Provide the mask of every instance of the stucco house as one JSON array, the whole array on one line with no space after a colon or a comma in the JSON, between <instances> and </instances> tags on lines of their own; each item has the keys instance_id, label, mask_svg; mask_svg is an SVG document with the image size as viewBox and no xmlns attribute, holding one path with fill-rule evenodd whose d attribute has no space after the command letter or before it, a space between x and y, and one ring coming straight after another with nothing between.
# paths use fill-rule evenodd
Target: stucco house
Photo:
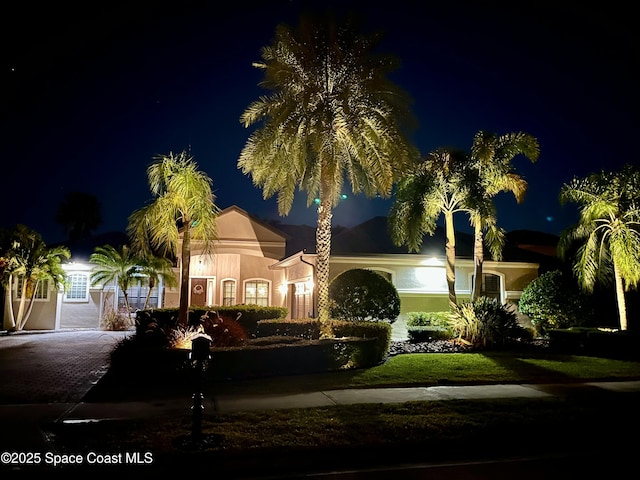
<instances>
[{"instance_id":1,"label":"stucco house","mask_svg":"<svg viewBox=\"0 0 640 480\"><path fill-rule=\"evenodd\" d=\"M317 313L315 282L315 227L263 222L235 205L221 211L217 221L218 239L213 253L205 255L197 242L193 240L189 279L190 305L196 306L250 304L287 307L289 318L315 317ZM332 240L332 254L330 258L330 279L351 268L367 268L381 273L395 285L401 300L401 316L412 311L435 311L447 309L448 294L446 282L444 250L445 241L442 229L426 239L419 253L408 253L406 248L393 245L387 233L386 217L376 217L353 228L336 228ZM64 293L47 284L40 289L26 329L98 328L104 312L122 303L122 293L113 285L91 285L89 279L91 268L86 250L83 258L72 251L72 261L65 266L72 288ZM483 272L483 289L485 295L516 304L524 288L538 276L543 254L507 244L502 261L485 260ZM473 278L472 235L458 233L456 239L456 291L461 301L469 297ZM177 307L179 303L179 288L166 288L161 283L152 292L152 307ZM141 283L128 291L133 308L141 307L147 294L146 287ZM175 265L176 276L181 272L179 258ZM5 304L5 329L8 324L8 310ZM14 290L10 296L15 303L18 299Z\"/></svg>"}]
</instances>

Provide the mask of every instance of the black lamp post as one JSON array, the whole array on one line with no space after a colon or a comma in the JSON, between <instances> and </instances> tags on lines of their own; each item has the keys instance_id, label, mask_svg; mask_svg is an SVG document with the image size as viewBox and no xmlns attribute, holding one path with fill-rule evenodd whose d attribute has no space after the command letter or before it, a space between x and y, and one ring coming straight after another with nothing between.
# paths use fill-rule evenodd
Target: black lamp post
<instances>
[{"instance_id":1,"label":"black lamp post","mask_svg":"<svg viewBox=\"0 0 640 480\"><path fill-rule=\"evenodd\" d=\"M195 370L195 390L193 395L192 416L192 442L199 443L202 439L201 422L202 424L202 412L204 408L203 401L202 385L203 381L203 374L210 359L210 352L211 340L205 336L198 336L192 340L192 349L189 357Z\"/></svg>"}]
</instances>

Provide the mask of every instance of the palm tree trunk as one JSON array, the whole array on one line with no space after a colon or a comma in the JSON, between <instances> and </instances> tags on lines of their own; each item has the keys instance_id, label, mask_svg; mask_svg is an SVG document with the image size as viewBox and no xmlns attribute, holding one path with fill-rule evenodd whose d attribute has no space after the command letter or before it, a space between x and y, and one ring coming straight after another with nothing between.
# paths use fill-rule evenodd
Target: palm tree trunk
<instances>
[{"instance_id":1,"label":"palm tree trunk","mask_svg":"<svg viewBox=\"0 0 640 480\"><path fill-rule=\"evenodd\" d=\"M120 288L123 290L124 304L125 304L124 307L127 315L130 317L131 313L131 311L128 299L128 294L126 289Z\"/></svg>"},{"instance_id":2,"label":"palm tree trunk","mask_svg":"<svg viewBox=\"0 0 640 480\"><path fill-rule=\"evenodd\" d=\"M190 226L189 221L185 221L185 223L181 256L182 256L181 277L179 311L179 324L186 327L188 323L189 291L190 252Z\"/></svg>"},{"instance_id":3,"label":"palm tree trunk","mask_svg":"<svg viewBox=\"0 0 640 480\"><path fill-rule=\"evenodd\" d=\"M474 233L474 277L472 295L471 300L474 301L481 295L482 287L483 265L483 233L480 226L475 226Z\"/></svg>"},{"instance_id":4,"label":"palm tree trunk","mask_svg":"<svg viewBox=\"0 0 640 480\"><path fill-rule=\"evenodd\" d=\"M149 278L148 283L148 289L144 305L144 310L148 309L148 307L150 300L152 290L155 286L155 280L151 278Z\"/></svg>"},{"instance_id":5,"label":"palm tree trunk","mask_svg":"<svg viewBox=\"0 0 640 480\"><path fill-rule=\"evenodd\" d=\"M36 293L37 292L38 282L36 282L36 287L35 287L30 299L29 302L27 310L23 315L23 316L19 330L23 330L30 316L34 306Z\"/></svg>"},{"instance_id":6,"label":"palm tree trunk","mask_svg":"<svg viewBox=\"0 0 640 480\"><path fill-rule=\"evenodd\" d=\"M321 191L321 200L318 209L318 219L316 233L317 262L316 271L319 320L324 335L328 334L327 328L330 319L329 304L329 262L331 246L331 235L332 211L331 200L323 197Z\"/></svg>"},{"instance_id":7,"label":"palm tree trunk","mask_svg":"<svg viewBox=\"0 0 640 480\"><path fill-rule=\"evenodd\" d=\"M449 212L445 212L446 245L445 247L446 259L446 277L449 295L449 306L452 311L457 305L457 301L455 289L455 231L453 217L453 213Z\"/></svg>"},{"instance_id":8,"label":"palm tree trunk","mask_svg":"<svg viewBox=\"0 0 640 480\"><path fill-rule=\"evenodd\" d=\"M614 259L613 263L614 265L614 274L615 278L616 294L619 314L620 328L622 330L627 330L628 326L627 317L626 307L626 303L624 291L624 285L622 277L620 274L617 264Z\"/></svg>"},{"instance_id":9,"label":"palm tree trunk","mask_svg":"<svg viewBox=\"0 0 640 480\"><path fill-rule=\"evenodd\" d=\"M26 278L22 283L21 295L17 314L13 320L17 331L21 331L24 324L22 320L23 319L26 300L27 287L27 283Z\"/></svg>"},{"instance_id":10,"label":"palm tree trunk","mask_svg":"<svg viewBox=\"0 0 640 480\"><path fill-rule=\"evenodd\" d=\"M10 275L9 278L8 286L6 290L6 304L8 305L11 322L11 327L10 325L9 330L13 330L16 328L14 311L13 304L12 294L13 286L13 275Z\"/></svg>"}]
</instances>

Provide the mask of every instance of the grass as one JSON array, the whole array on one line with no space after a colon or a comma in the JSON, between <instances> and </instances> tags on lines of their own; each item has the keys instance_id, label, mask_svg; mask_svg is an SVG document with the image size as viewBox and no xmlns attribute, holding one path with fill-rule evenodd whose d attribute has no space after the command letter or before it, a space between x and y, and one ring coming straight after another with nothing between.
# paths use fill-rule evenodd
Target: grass
<instances>
[{"instance_id":1,"label":"grass","mask_svg":"<svg viewBox=\"0 0 640 480\"><path fill-rule=\"evenodd\" d=\"M333 389L412 386L492 384L501 383L572 383L590 380L613 380L640 379L640 362L590 356L513 352L484 352L480 353L413 353L393 356L382 364L371 368L312 374L271 377L248 380L206 382L205 389L216 393L257 395L275 392L291 394ZM167 381L167 377L162 374L157 379L153 374L153 366L145 366L143 371L134 367L130 368L131 375L123 376L122 372L114 373L110 370L84 399L89 402L114 401L143 401L166 395L167 390L173 388L177 393L191 391L191 383L174 379L173 387ZM182 375L183 380L189 377Z\"/></svg>"},{"instance_id":2,"label":"grass","mask_svg":"<svg viewBox=\"0 0 640 480\"><path fill-rule=\"evenodd\" d=\"M182 416L141 421L115 421L74 425L52 425L50 434L57 451L75 453L85 451L112 452L151 452L154 464L143 466L146 474L154 467L159 471L174 470L188 462L192 468L210 469L227 479L237 476L351 467L403 461L441 461L492 455L518 455L572 449L605 451L612 443L601 439L611 439L640 427L639 394L593 391L586 395L579 394L533 400L527 399L410 402L401 404L368 404L302 409L226 413L204 412L201 427L202 438L194 441L192 416L187 412ZM640 379L640 362L583 356L504 352L478 353L419 353L394 356L381 365L363 370L208 384L204 392L248 394L296 393L323 390L388 386L449 385L495 383L542 383ZM157 395L152 385L141 382L124 382L107 376L104 384L98 384L87 398L92 401L149 399L144 395Z\"/></svg>"},{"instance_id":3,"label":"grass","mask_svg":"<svg viewBox=\"0 0 640 480\"><path fill-rule=\"evenodd\" d=\"M278 377L239 382L219 383L212 387L224 392L258 394L276 391L283 393L302 393L311 391L356 388L408 386L454 385L506 383L573 383L588 380L640 379L640 363L620 360L583 356L535 354L521 354L510 352L488 352L484 353L452 353L404 354L393 357L381 365L361 370L317 374L304 376Z\"/></svg>"}]
</instances>

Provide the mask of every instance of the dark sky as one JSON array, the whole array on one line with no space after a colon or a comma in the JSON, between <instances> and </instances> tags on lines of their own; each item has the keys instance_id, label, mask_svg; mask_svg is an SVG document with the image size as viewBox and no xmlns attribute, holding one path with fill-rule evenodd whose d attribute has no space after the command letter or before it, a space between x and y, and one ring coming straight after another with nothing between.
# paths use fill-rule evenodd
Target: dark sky
<instances>
[{"instance_id":1,"label":"dark sky","mask_svg":"<svg viewBox=\"0 0 640 480\"><path fill-rule=\"evenodd\" d=\"M295 24L302 9L333 2L276 1L236 2L220 7L208 1L163 2L122 6L117 2L94 2L64 6L65 2L20 3L2 7L2 184L1 228L23 223L39 231L50 244L64 239L61 227L53 221L58 204L69 190L94 194L101 202L104 221L96 233L126 229L128 215L151 199L145 171L155 155L189 150L202 170L211 177L220 208L237 205L262 219L316 225L315 208L306 206L306 193L301 193L288 217L278 217L275 199L263 201L261 190L237 169L237 159L251 131L240 124L239 117L249 103L266 92L258 86L262 73L251 65L270 41L279 22ZM360 12L368 29L385 31L383 49L400 57L402 66L391 78L412 95L419 125L412 139L424 155L437 147L453 146L468 149L476 131L487 130L499 134L523 130L539 139L542 154L535 165L523 157L514 159L517 170L530 183L525 201L518 205L510 194L501 194L497 199L499 224L508 231L526 229L556 234L577 220L575 208L558 204L559 187L573 177L638 162L638 30L631 7L618 7L612 1L574 8L562 6L544 7L542 2L494 2L479 8L478 2L452 1L443 3L394 1L382 8L380 2L346 1L332 3ZM349 197L334 210L334 225L350 226L388 212L392 200ZM459 228L468 226L466 216L456 219Z\"/></svg>"}]
</instances>

